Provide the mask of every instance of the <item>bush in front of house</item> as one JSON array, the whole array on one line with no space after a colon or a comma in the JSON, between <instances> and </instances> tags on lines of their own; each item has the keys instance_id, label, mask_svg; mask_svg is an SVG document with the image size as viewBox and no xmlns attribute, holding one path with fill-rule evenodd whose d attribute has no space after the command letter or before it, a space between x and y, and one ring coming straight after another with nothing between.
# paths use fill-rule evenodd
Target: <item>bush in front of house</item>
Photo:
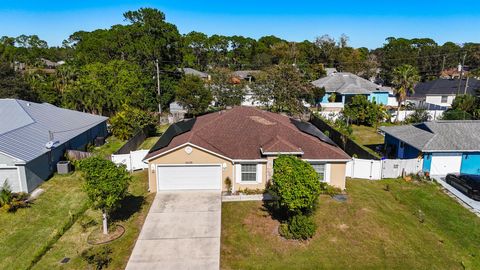
<instances>
[{"instance_id":1,"label":"bush in front of house","mask_svg":"<svg viewBox=\"0 0 480 270\"><path fill-rule=\"evenodd\" d=\"M321 191L318 175L310 164L294 156L279 156L274 163L274 172L271 185L269 187L269 192L276 200L281 211L290 216L307 213L313 211L315 207L317 199Z\"/></svg>"},{"instance_id":2,"label":"bush in front of house","mask_svg":"<svg viewBox=\"0 0 480 270\"><path fill-rule=\"evenodd\" d=\"M305 240L312 237L315 234L316 228L314 221L310 216L315 210L318 197L322 190L317 174L310 164L294 156L279 156L274 163L274 172L271 183L268 189L274 200L270 206L279 219L286 221L279 226L279 234L288 239L298 239Z\"/></svg>"},{"instance_id":3,"label":"bush in front of house","mask_svg":"<svg viewBox=\"0 0 480 270\"><path fill-rule=\"evenodd\" d=\"M302 215L294 215L288 222L288 229L293 239L300 239L305 240L311 238L312 238L316 231L317 227L314 221L310 216Z\"/></svg>"}]
</instances>

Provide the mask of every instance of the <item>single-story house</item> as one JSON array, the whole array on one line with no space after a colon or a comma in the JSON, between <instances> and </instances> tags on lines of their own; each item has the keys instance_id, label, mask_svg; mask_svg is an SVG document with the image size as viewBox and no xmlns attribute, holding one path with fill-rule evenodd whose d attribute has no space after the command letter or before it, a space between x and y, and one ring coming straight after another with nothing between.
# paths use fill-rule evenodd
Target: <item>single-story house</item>
<instances>
[{"instance_id":1,"label":"single-story house","mask_svg":"<svg viewBox=\"0 0 480 270\"><path fill-rule=\"evenodd\" d=\"M197 70L192 68L177 68L179 69L177 70L186 75L191 75L199 77L206 81L210 81L211 80L211 76L207 73L200 71Z\"/></svg>"},{"instance_id":2,"label":"single-story house","mask_svg":"<svg viewBox=\"0 0 480 270\"><path fill-rule=\"evenodd\" d=\"M476 91L480 89L480 81L473 78L469 78L467 79L463 79L460 84L460 92L458 87L459 83L459 79L438 79L425 82L421 82L416 85L414 93L407 97L407 102L411 102L420 105L427 103L450 107L457 94L463 94L478 95Z\"/></svg>"},{"instance_id":3,"label":"single-story house","mask_svg":"<svg viewBox=\"0 0 480 270\"><path fill-rule=\"evenodd\" d=\"M370 81L348 72L334 72L327 76L314 81L312 83L315 87L325 88L326 93L321 102L321 105L326 108L343 108L344 105L350 102L353 97L357 95L365 95L370 101L374 101L378 104L388 105L389 101L389 97L392 93L390 88L385 88ZM332 95L335 95L335 100L331 101L329 100Z\"/></svg>"},{"instance_id":4,"label":"single-story house","mask_svg":"<svg viewBox=\"0 0 480 270\"><path fill-rule=\"evenodd\" d=\"M237 106L230 109L208 114L173 124L163 135L146 156L144 161L149 164L149 191L154 192L165 190L183 190L209 189L227 191L229 187L226 182L231 181L231 189L235 191L246 189L265 189L273 174L273 166L275 158L282 154L295 155L312 164L319 175L319 179L344 190L345 182L346 164L351 158L326 136L314 126L307 122L302 122L286 116L261 110L253 107Z\"/></svg>"},{"instance_id":5,"label":"single-story house","mask_svg":"<svg viewBox=\"0 0 480 270\"><path fill-rule=\"evenodd\" d=\"M388 157L403 159L419 158L423 159L423 171L428 172L432 175L445 175L448 173L457 173L480 174L480 120L470 120L448 121L444 121L438 121L428 122L412 125L392 126L379 128L385 133L385 148Z\"/></svg>"},{"instance_id":6,"label":"single-story house","mask_svg":"<svg viewBox=\"0 0 480 270\"><path fill-rule=\"evenodd\" d=\"M99 116L60 108L46 103L41 104L15 99L0 99L0 185L7 181L13 192L30 192L47 179L56 171L56 165L63 157L66 149L83 149L98 137L103 137L107 135L106 117Z\"/></svg>"}]
</instances>

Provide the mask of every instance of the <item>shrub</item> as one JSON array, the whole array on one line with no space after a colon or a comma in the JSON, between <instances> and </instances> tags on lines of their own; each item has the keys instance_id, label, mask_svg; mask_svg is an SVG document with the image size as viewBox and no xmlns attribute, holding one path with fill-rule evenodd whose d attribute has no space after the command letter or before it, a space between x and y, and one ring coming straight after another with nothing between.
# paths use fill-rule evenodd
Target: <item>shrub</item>
<instances>
[{"instance_id":1,"label":"shrub","mask_svg":"<svg viewBox=\"0 0 480 270\"><path fill-rule=\"evenodd\" d=\"M85 250L81 253L81 257L90 265L94 266L96 270L100 270L108 267L112 260L111 256L112 252L111 248L108 246L104 246L100 248L89 248Z\"/></svg>"},{"instance_id":2,"label":"shrub","mask_svg":"<svg viewBox=\"0 0 480 270\"><path fill-rule=\"evenodd\" d=\"M0 207L4 210L8 212L15 212L17 209L27 207L28 205L28 194L24 193L14 193L12 192L10 187L6 181L5 181L1 189L0 190Z\"/></svg>"},{"instance_id":3,"label":"shrub","mask_svg":"<svg viewBox=\"0 0 480 270\"><path fill-rule=\"evenodd\" d=\"M317 174L310 164L294 156L279 156L274 163L274 172L271 185L269 187L269 192L276 200L280 209L284 211L286 215L296 214L300 214L312 211L315 207L316 201L320 193L320 186Z\"/></svg>"},{"instance_id":4,"label":"shrub","mask_svg":"<svg viewBox=\"0 0 480 270\"><path fill-rule=\"evenodd\" d=\"M246 188L239 191L239 192L246 195L252 195L261 194L265 193L265 191L261 189L254 189Z\"/></svg>"},{"instance_id":5,"label":"shrub","mask_svg":"<svg viewBox=\"0 0 480 270\"><path fill-rule=\"evenodd\" d=\"M232 182L230 178L228 176L225 180L225 184L227 188L227 192L230 193L232 192Z\"/></svg>"},{"instance_id":6,"label":"shrub","mask_svg":"<svg viewBox=\"0 0 480 270\"><path fill-rule=\"evenodd\" d=\"M386 117L386 113L384 108L380 105L370 101L363 95L358 95L353 97L351 102L346 105L343 111L343 114L352 121L362 125L375 126L380 122L384 121Z\"/></svg>"},{"instance_id":7,"label":"shrub","mask_svg":"<svg viewBox=\"0 0 480 270\"><path fill-rule=\"evenodd\" d=\"M281 223L279 226L278 231L279 229L279 234L283 237L287 239L293 239L293 237L289 230L289 224L287 223Z\"/></svg>"},{"instance_id":8,"label":"shrub","mask_svg":"<svg viewBox=\"0 0 480 270\"><path fill-rule=\"evenodd\" d=\"M327 184L328 183L321 182L323 183L320 183L321 190L321 194L325 194L331 196L333 196L342 193L341 189Z\"/></svg>"},{"instance_id":9,"label":"shrub","mask_svg":"<svg viewBox=\"0 0 480 270\"><path fill-rule=\"evenodd\" d=\"M317 227L315 223L312 218L305 215L294 215L288 222L288 231L291 238L305 240L313 237L316 231Z\"/></svg>"}]
</instances>

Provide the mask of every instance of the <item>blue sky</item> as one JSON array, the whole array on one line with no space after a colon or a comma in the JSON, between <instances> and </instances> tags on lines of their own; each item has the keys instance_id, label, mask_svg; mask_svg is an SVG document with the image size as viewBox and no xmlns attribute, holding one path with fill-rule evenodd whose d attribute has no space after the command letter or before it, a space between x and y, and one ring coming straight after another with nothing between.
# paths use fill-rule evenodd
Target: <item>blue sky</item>
<instances>
[{"instance_id":1,"label":"blue sky","mask_svg":"<svg viewBox=\"0 0 480 270\"><path fill-rule=\"evenodd\" d=\"M410 0L396 1L352 1L348 0L338 1L264 1L260 0L228 1L184 1L174 0L140 1L114 0L51 0L47 1L29 0L0 0L0 35L17 36L21 34L37 34L51 45L58 45L73 32L80 30L90 31L99 28L107 28L114 24L124 23L122 13L142 7L155 7L166 13L167 21L176 24L181 33L187 33L193 30L203 32L207 34L242 35L255 38L271 34L293 41L311 40L326 33L337 38L343 33L350 37L350 44L356 47L376 48L382 45L386 37L430 37L442 44L446 41L462 42L480 42L480 1L465 0L461 2L439 0L435 1Z\"/></svg>"}]
</instances>

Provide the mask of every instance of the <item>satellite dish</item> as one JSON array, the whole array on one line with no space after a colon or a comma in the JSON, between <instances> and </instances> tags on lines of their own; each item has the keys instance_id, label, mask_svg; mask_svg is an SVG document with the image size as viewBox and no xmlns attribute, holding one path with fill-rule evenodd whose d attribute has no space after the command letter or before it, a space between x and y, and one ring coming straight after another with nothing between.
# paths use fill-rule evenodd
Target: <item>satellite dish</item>
<instances>
[{"instance_id":1,"label":"satellite dish","mask_svg":"<svg viewBox=\"0 0 480 270\"><path fill-rule=\"evenodd\" d=\"M59 143L59 141L50 141L46 143L45 147L48 149L52 149L56 147Z\"/></svg>"}]
</instances>

